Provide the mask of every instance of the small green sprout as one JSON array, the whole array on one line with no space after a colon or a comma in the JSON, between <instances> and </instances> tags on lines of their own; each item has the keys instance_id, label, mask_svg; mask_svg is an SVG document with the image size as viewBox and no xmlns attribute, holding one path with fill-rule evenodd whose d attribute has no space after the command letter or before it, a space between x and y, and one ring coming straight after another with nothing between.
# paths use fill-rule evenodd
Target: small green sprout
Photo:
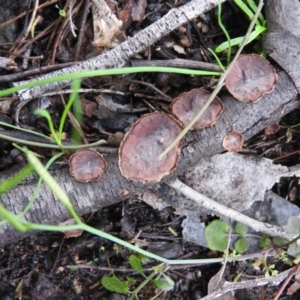
<instances>
[{"instance_id":1,"label":"small green sprout","mask_svg":"<svg viewBox=\"0 0 300 300\"><path fill-rule=\"evenodd\" d=\"M55 7L59 10L60 17L61 15L64 19L67 15L67 14L65 10L60 8L56 3Z\"/></svg>"}]
</instances>

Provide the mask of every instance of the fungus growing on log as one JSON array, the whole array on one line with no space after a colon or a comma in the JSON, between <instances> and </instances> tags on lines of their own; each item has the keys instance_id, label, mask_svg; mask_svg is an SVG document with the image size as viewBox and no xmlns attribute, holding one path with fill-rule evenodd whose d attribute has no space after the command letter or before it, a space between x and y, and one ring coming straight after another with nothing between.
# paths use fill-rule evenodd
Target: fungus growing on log
<instances>
[{"instance_id":1,"label":"fungus growing on log","mask_svg":"<svg viewBox=\"0 0 300 300\"><path fill-rule=\"evenodd\" d=\"M249 55L241 55L237 60L230 71L225 80L226 87L232 96L238 100L244 102L250 102L248 101L256 102L261 99L264 94L272 92L275 86L277 81L277 77L276 73L274 69L269 62L260 56L256 54L251 54Z\"/></svg>"},{"instance_id":2,"label":"fungus growing on log","mask_svg":"<svg viewBox=\"0 0 300 300\"><path fill-rule=\"evenodd\" d=\"M151 183L158 182L166 175L170 173L176 168L180 155L181 142L178 143L160 162L157 157L175 138L181 131L183 129L181 124L176 119L170 115L162 112L155 112L153 113L144 115L136 122L125 136L119 148L119 167L122 174L126 178L136 182Z\"/></svg>"},{"instance_id":3,"label":"fungus growing on log","mask_svg":"<svg viewBox=\"0 0 300 300\"><path fill-rule=\"evenodd\" d=\"M198 89L194 89L189 92L182 93L172 102L171 106L171 110L174 115L186 126L194 117L203 106L209 97L211 93L201 88ZM212 102L201 117L193 126L190 130L202 129L214 125L216 121L222 112L224 107L221 100L216 96Z\"/></svg>"},{"instance_id":4,"label":"fungus growing on log","mask_svg":"<svg viewBox=\"0 0 300 300\"><path fill-rule=\"evenodd\" d=\"M70 170L70 174L78 181L86 183L86 182L95 181L99 180L105 170L106 170L107 166L106 162L101 154L94 150L88 149L81 149L72 155L69 160Z\"/></svg>"},{"instance_id":5,"label":"fungus growing on log","mask_svg":"<svg viewBox=\"0 0 300 300\"><path fill-rule=\"evenodd\" d=\"M244 142L242 134L238 132L230 132L224 137L223 142L223 148L230 152L236 152L241 150L243 146Z\"/></svg>"},{"instance_id":6,"label":"fungus growing on log","mask_svg":"<svg viewBox=\"0 0 300 300\"><path fill-rule=\"evenodd\" d=\"M264 131L266 135L271 135L275 134L279 131L280 127L279 123L274 123L270 125L265 128Z\"/></svg>"}]
</instances>

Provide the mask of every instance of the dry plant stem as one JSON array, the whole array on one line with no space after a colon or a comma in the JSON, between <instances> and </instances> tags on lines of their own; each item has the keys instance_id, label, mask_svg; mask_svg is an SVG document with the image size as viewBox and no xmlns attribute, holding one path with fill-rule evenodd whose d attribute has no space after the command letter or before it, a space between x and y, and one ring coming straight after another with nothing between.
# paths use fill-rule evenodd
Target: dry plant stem
<instances>
[{"instance_id":1,"label":"dry plant stem","mask_svg":"<svg viewBox=\"0 0 300 300\"><path fill-rule=\"evenodd\" d=\"M222 69L216 64L198 61L189 60L185 59L175 59L171 60L135 60L131 61L131 65L134 66L158 66L167 67L186 68L204 70L220 72L222 72Z\"/></svg>"},{"instance_id":2,"label":"dry plant stem","mask_svg":"<svg viewBox=\"0 0 300 300\"><path fill-rule=\"evenodd\" d=\"M242 43L234 58L223 75L220 78L214 90L202 108L195 116L191 121L174 140L158 157L158 160L160 160L181 140L197 121L200 118L224 85L224 81L231 69L241 53L246 43L251 32L254 27L259 16L259 14L263 6L263 0L260 0L259 3L258 8L250 24L246 34L245 35Z\"/></svg>"},{"instance_id":3,"label":"dry plant stem","mask_svg":"<svg viewBox=\"0 0 300 300\"><path fill-rule=\"evenodd\" d=\"M70 29L72 33L75 38L77 37L77 34L75 32L75 28L74 24L72 20L72 15L73 5L73 1L75 0L71 0L68 11L68 15L67 13L69 19Z\"/></svg>"},{"instance_id":4,"label":"dry plant stem","mask_svg":"<svg viewBox=\"0 0 300 300\"><path fill-rule=\"evenodd\" d=\"M33 38L27 41L17 52L13 53L13 55L19 55L24 53L28 47L36 41L48 34L54 25L56 23L51 23L50 25L37 35Z\"/></svg>"},{"instance_id":5,"label":"dry plant stem","mask_svg":"<svg viewBox=\"0 0 300 300\"><path fill-rule=\"evenodd\" d=\"M224 274L225 270L228 260L229 253L231 241L232 235L232 225L230 220L229 228L228 239L227 246L225 251L225 255L224 259L219 276L218 282L217 283L215 289L220 285L220 282Z\"/></svg>"},{"instance_id":6,"label":"dry plant stem","mask_svg":"<svg viewBox=\"0 0 300 300\"><path fill-rule=\"evenodd\" d=\"M281 286L278 290L274 298L273 299L273 300L277 300L281 295L283 291L289 282L291 281L292 277L296 276L299 271L300 267L300 263L298 263L293 270L290 271L290 273Z\"/></svg>"},{"instance_id":7,"label":"dry plant stem","mask_svg":"<svg viewBox=\"0 0 300 300\"><path fill-rule=\"evenodd\" d=\"M292 274L297 267L297 266L294 267L278 274L274 276L266 277L262 277L257 279L238 282L225 282L222 287L218 289L210 294L201 299L204 300L212 300L217 298L215 297L220 297L230 291L244 289L250 289L250 288L262 286L267 285L276 286L280 284L284 279L288 277L291 272Z\"/></svg>"},{"instance_id":8,"label":"dry plant stem","mask_svg":"<svg viewBox=\"0 0 300 300\"><path fill-rule=\"evenodd\" d=\"M134 83L144 85L149 87L155 91L162 96L162 97L168 101L172 101L172 98L163 93L163 92L154 86L154 85L147 82L145 82L138 80L130 80L131 83Z\"/></svg>"},{"instance_id":9,"label":"dry plant stem","mask_svg":"<svg viewBox=\"0 0 300 300\"><path fill-rule=\"evenodd\" d=\"M85 33L85 26L87 19L87 17L90 5L90 0L85 0L85 2L82 14L81 16L82 18L80 26L80 29L76 46L75 55L75 61L77 61L80 53L82 42L83 37Z\"/></svg>"},{"instance_id":10,"label":"dry plant stem","mask_svg":"<svg viewBox=\"0 0 300 300\"><path fill-rule=\"evenodd\" d=\"M1 24L0 25L0 29L6 26L7 26L12 23L23 17L28 13L32 12L32 10L27 11L29 12L26 11L11 19ZM38 5L38 10L40 9L48 6L58 2L58 0L52 0L48 1L44 3L39 6Z\"/></svg>"},{"instance_id":11,"label":"dry plant stem","mask_svg":"<svg viewBox=\"0 0 300 300\"><path fill-rule=\"evenodd\" d=\"M216 6L218 2L217 0L193 0L188 3L178 8L171 9L166 15L134 36L113 49L93 58L80 63L74 66L68 68L35 78L36 79L50 78L65 74L74 73L79 71L100 69L117 68L124 67L130 57L142 51L153 44L161 38L188 21L193 19L203 13L210 10ZM45 93L55 90L59 90L71 83L68 81L63 81L23 90L19 92L20 100L26 100L39 97Z\"/></svg>"},{"instance_id":12,"label":"dry plant stem","mask_svg":"<svg viewBox=\"0 0 300 300\"><path fill-rule=\"evenodd\" d=\"M283 228L255 220L232 209L225 206L205 196L191 188L186 185L178 179L176 179L168 183L168 185L192 200L203 207L221 215L226 216L237 221L242 223L256 231L259 231L271 236L279 236L289 240L296 238L296 235L293 235L285 231Z\"/></svg>"},{"instance_id":13,"label":"dry plant stem","mask_svg":"<svg viewBox=\"0 0 300 300\"><path fill-rule=\"evenodd\" d=\"M72 123L73 128L75 128L78 132L80 136L84 143L84 144L88 144L88 142L84 134L84 133L81 128L80 125L76 119L71 111L69 109L68 114L68 115L71 125ZM66 103L64 99L63 95L59 95L60 98L64 106L66 106Z\"/></svg>"},{"instance_id":14,"label":"dry plant stem","mask_svg":"<svg viewBox=\"0 0 300 300\"><path fill-rule=\"evenodd\" d=\"M52 71L66 67L73 66L71 65L77 64L73 62L71 63L67 63L57 64L49 66L45 66L38 68L36 68L21 72L15 74L1 75L0 78L0 82L10 82L18 80L23 79L28 76L31 76L43 73L43 72L47 72Z\"/></svg>"},{"instance_id":15,"label":"dry plant stem","mask_svg":"<svg viewBox=\"0 0 300 300\"><path fill-rule=\"evenodd\" d=\"M63 18L63 21L57 33L53 48L52 55L51 54L50 64L54 64L55 63L55 59L56 53L62 41L65 37L69 29L68 25L73 26L70 24L70 20L72 23L72 17L74 14L74 17L79 10L81 6L82 2L79 3L75 8L69 9L68 9L73 1L74 0L69 0L64 7L65 12L66 11L68 10L68 18Z\"/></svg>"},{"instance_id":16,"label":"dry plant stem","mask_svg":"<svg viewBox=\"0 0 300 300\"><path fill-rule=\"evenodd\" d=\"M36 16L38 7L39 5L39 0L35 0L35 4L33 10L31 18L26 30L26 31L20 43L21 44L27 37L30 31Z\"/></svg>"}]
</instances>

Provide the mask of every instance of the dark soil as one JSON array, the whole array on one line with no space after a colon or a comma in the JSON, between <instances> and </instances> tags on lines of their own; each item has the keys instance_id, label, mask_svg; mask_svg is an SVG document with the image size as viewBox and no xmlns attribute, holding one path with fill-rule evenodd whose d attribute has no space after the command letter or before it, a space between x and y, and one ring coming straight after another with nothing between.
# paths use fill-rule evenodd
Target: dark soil
<instances>
[{"instance_id":1,"label":"dark soil","mask_svg":"<svg viewBox=\"0 0 300 300\"><path fill-rule=\"evenodd\" d=\"M137 287L144 279L132 270L129 264L129 256L133 253L127 249L87 233L67 239L60 233L43 232L0 249L0 300L19 299L128 299L128 296L115 294L106 290L101 283L102 277L114 274L121 280L132 278L136 281L131 290ZM140 74L123 77L105 77L86 80L81 85L86 88L100 88L111 89L114 93L112 99L114 103L129 108L126 113L121 114L107 110L95 110L95 93L87 93L84 97L82 128L86 141L91 142L104 138L109 141L110 151L117 151L119 141L115 141L117 131L123 135L142 114L155 110L168 111L168 97L173 98L196 87L211 87L215 84L207 76L199 79L173 74ZM181 236L181 225L183 218L175 214L173 208L169 207L159 211L140 201L137 194L135 199L130 199L82 217L87 224L142 247L165 257L177 259L190 258L211 258L223 255L184 241ZM78 40L67 29L60 40L54 40L63 28L58 9L51 5L38 11L45 21L36 26L36 36L56 21L57 26L33 43L30 55L23 52L29 47L30 37L21 42L23 30L30 15L20 18L10 26L0 29L0 56L11 57L15 59L17 66L14 70L1 70L0 75L15 75L22 72L21 64L27 56L40 57L29 60L28 70L61 63L70 63L75 61L75 50ZM166 37L140 56L144 59L167 59L182 58L210 62L215 62L213 57L206 48L213 49L225 39L217 24L215 9ZM221 264L194 266L173 266L166 272L175 283L174 289L163 293L151 283L139 292L139 299L200 299L206 295L209 280L221 269ZM267 136L262 132L247 142L245 149L288 166L299 164L299 133L297 128L300 118L300 111L296 110L283 118L280 122L281 128L277 133ZM118 1L116 6L111 3L112 9L117 11L125 23L124 36L131 36L141 29L147 27L169 11L175 4L171 1L159 1L149 0L145 12L146 16L142 22L132 21L129 13L131 5L143 1ZM37 105L44 105L52 116L57 128L63 107L62 100L67 100L67 96L52 96L40 102L33 102L22 109L19 118L21 125L49 135L48 125L44 119L32 113ZM231 0L223 6L223 21L232 38L244 35L249 24L245 16L237 9ZM241 279L253 279L264 275L263 270L254 270L250 261L227 264L224 275L227 281L233 281L239 274ZM0 170L6 170L14 164L23 164L24 158L9 142L0 141ZM300 204L300 194L298 178L285 178L272 189L280 195ZM95 50L91 45L93 37L92 14L88 13L85 31L77 60L82 60L98 54L102 49ZM35 2L1 0L0 2L6 13L0 24L33 7ZM272 299L279 287L266 287L237 291L235 299ZM10 101L7 109L1 108L0 121L16 124L15 115L18 102L17 97L10 97L0 102ZM279 272L290 268L277 259L270 260L269 264L274 263ZM151 274L151 269L157 262L150 260L142 264L146 275ZM165 47L170 41L185 50L185 54L175 51L173 47ZM45 158L51 157L54 153L48 150L34 149ZM68 120L63 130L70 136L73 128L72 122ZM246 53L260 48L260 44L256 42L245 48ZM287 297L284 291L279 299L299 299L300 292ZM81 28L81 12L72 17L77 27ZM73 6L82 5L79 12L83 11L86 1L74 1ZM10 79L0 83L0 89L8 87ZM67 5L65 1L59 1L59 8ZM157 93L153 86L160 89L163 95ZM177 1L176 5L182 5L186 1ZM17 80L30 79L25 75ZM225 62L225 56L221 59Z\"/></svg>"}]
</instances>

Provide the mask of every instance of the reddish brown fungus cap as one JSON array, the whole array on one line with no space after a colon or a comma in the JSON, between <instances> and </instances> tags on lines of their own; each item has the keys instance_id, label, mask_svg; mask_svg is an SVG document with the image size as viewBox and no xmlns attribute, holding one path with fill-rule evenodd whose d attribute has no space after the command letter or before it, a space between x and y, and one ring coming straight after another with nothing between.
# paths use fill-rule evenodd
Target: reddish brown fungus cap
<instances>
[{"instance_id":1,"label":"reddish brown fungus cap","mask_svg":"<svg viewBox=\"0 0 300 300\"><path fill-rule=\"evenodd\" d=\"M71 156L69 160L70 170L70 174L75 177L76 180L82 182L96 181L99 180L103 173L107 169L107 165L102 155L96 151L89 149L81 149Z\"/></svg>"},{"instance_id":2,"label":"reddish brown fungus cap","mask_svg":"<svg viewBox=\"0 0 300 300\"><path fill-rule=\"evenodd\" d=\"M179 159L181 142L180 142L166 155L159 161L157 158L182 130L182 126L173 116L160 112L157 112L145 115L138 120L132 127L130 131L126 134L119 148L119 165L122 175L128 179L138 182L149 183L159 182L163 176L168 174L176 168Z\"/></svg>"},{"instance_id":3,"label":"reddish brown fungus cap","mask_svg":"<svg viewBox=\"0 0 300 300\"><path fill-rule=\"evenodd\" d=\"M250 102L248 101L256 102L261 99L264 94L272 92L276 84L277 80L277 76L274 69L267 60L256 54L252 54L248 55L241 55L233 66L225 80L225 84L228 90L234 98L243 102Z\"/></svg>"},{"instance_id":4,"label":"reddish brown fungus cap","mask_svg":"<svg viewBox=\"0 0 300 300\"><path fill-rule=\"evenodd\" d=\"M83 230L81 229L73 229L75 230L70 230L64 231L65 235L65 238L69 238L76 237L80 236L83 232ZM69 219L65 221L58 224L60 226L76 225L76 221L73 219ZM82 217L81 219L80 217L81 221L83 221Z\"/></svg>"},{"instance_id":5,"label":"reddish brown fungus cap","mask_svg":"<svg viewBox=\"0 0 300 300\"><path fill-rule=\"evenodd\" d=\"M209 97L211 93L201 88L198 89L194 89L189 92L182 93L172 102L171 106L171 110L174 115L186 126L194 117L203 106ZM193 126L191 129L192 130L200 129L214 125L217 119L223 111L223 105L221 101L217 96L214 99L207 109L201 117Z\"/></svg>"},{"instance_id":6,"label":"reddish brown fungus cap","mask_svg":"<svg viewBox=\"0 0 300 300\"><path fill-rule=\"evenodd\" d=\"M241 150L244 142L242 134L238 132L230 132L224 137L223 142L223 148L230 152L236 152Z\"/></svg>"},{"instance_id":7,"label":"reddish brown fungus cap","mask_svg":"<svg viewBox=\"0 0 300 300\"><path fill-rule=\"evenodd\" d=\"M264 129L264 131L266 135L270 135L274 134L278 132L280 128L280 125L278 123L274 123L270 125Z\"/></svg>"}]
</instances>

